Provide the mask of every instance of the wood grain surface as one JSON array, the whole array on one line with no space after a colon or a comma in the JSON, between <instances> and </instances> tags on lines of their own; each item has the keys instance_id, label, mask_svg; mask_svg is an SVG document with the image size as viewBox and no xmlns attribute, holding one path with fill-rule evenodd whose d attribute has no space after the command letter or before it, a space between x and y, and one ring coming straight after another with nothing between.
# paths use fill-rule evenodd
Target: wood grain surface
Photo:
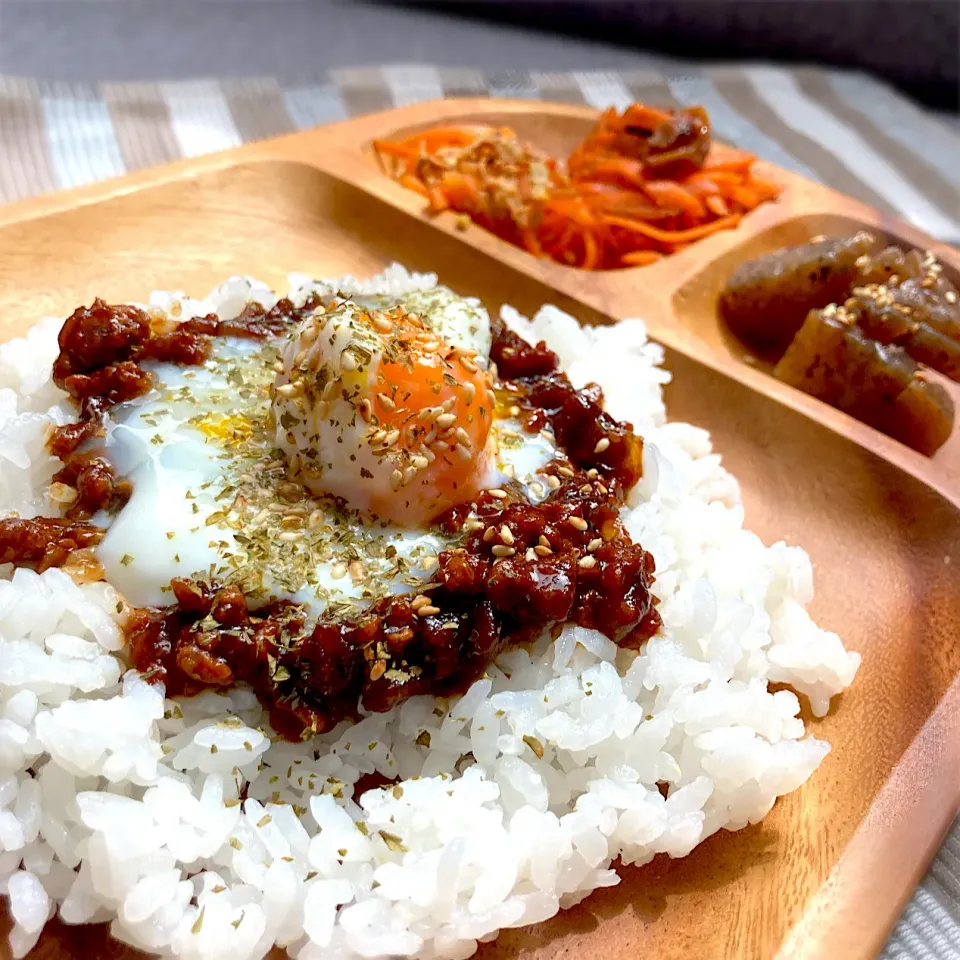
<instances>
[{"instance_id":1,"label":"wood grain surface","mask_svg":"<svg viewBox=\"0 0 960 960\"><path fill-rule=\"evenodd\" d=\"M369 149L370 138L451 117L508 122L547 149L565 149L591 122L584 108L453 100L356 120L0 210L0 338L18 335L45 314L63 315L97 295L110 301L143 300L153 288L175 288L199 295L231 273L251 274L281 287L289 270L321 275L371 273L396 259L415 269L436 271L454 290L480 296L491 310L506 301L528 311L550 301L592 323L639 314L664 346L674 379L666 391L669 415L709 428L726 464L741 481L749 526L768 543L781 539L804 546L814 558L817 594L812 615L864 656L856 684L821 721L807 718L811 732L830 741L834 749L804 788L779 802L764 823L733 834L721 831L681 861L659 858L641 869L622 869L622 883L536 927L507 931L480 950L480 958L770 958L776 956L849 959L874 957L956 811L960 790L960 646L960 464L951 449L931 461L773 380L730 350L718 328L711 298L731 263L783 241L868 224L911 243L936 246L906 226L887 222L858 204L774 168L764 171L785 184L784 198L749 215L739 230L712 237L654 266L594 275L538 260L476 229L459 234L449 217L427 222L419 199L382 176ZM53 923L34 952L46 960L135 956L108 938L105 928L71 928ZM956 251L937 250L954 269L960 265Z\"/></svg>"}]
</instances>

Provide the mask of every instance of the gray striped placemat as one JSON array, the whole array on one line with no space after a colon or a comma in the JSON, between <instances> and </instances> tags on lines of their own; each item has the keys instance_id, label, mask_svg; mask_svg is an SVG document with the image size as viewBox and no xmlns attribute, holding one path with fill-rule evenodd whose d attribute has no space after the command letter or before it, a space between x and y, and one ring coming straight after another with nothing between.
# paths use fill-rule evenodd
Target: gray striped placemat
<instances>
[{"instance_id":1,"label":"gray striped placemat","mask_svg":"<svg viewBox=\"0 0 960 960\"><path fill-rule=\"evenodd\" d=\"M169 83L71 85L0 76L0 202L91 182L162 163L387 108L443 97L489 96L585 103L599 108L642 100L666 106L704 104L719 138L908 220L945 241L960 242L960 124L945 124L878 81L859 73L769 66L692 67L683 75L671 75L650 67L634 71L553 73L516 71L501 73L420 65L337 70L289 84L266 78L243 80L201 80ZM883 954L885 960L960 960L960 827L956 824L931 869L907 907Z\"/></svg>"},{"instance_id":2,"label":"gray striped placemat","mask_svg":"<svg viewBox=\"0 0 960 960\"><path fill-rule=\"evenodd\" d=\"M960 242L960 134L882 84L862 74L769 66L697 68L685 76L670 76L648 68L634 71L553 73L537 72L484 73L476 70L413 65L337 70L297 83L282 84L272 79L186 81L169 83L72 85L0 77L0 201L90 182L177 158L228 148L248 141L431 98L485 95L621 106L638 99L669 106L701 103L709 110L717 135L766 159L830 185L873 206L900 215L941 239Z\"/></svg>"}]
</instances>

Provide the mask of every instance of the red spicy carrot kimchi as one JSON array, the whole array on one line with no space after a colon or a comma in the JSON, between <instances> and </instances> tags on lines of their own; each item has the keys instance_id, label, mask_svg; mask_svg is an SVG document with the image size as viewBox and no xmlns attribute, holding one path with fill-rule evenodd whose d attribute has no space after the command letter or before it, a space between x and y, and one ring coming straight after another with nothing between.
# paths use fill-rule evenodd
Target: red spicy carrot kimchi
<instances>
[{"instance_id":1,"label":"red spicy carrot kimchi","mask_svg":"<svg viewBox=\"0 0 960 960\"><path fill-rule=\"evenodd\" d=\"M671 112L637 103L620 112L609 108L566 160L553 158L520 141L512 128L477 125L438 126L395 140L379 140L374 145L387 171L406 187L422 195L433 213L451 210L534 255L592 271L651 264L701 238L737 226L744 214L779 195L779 186L754 173L754 155L712 143L708 116L701 106Z\"/></svg>"}]
</instances>

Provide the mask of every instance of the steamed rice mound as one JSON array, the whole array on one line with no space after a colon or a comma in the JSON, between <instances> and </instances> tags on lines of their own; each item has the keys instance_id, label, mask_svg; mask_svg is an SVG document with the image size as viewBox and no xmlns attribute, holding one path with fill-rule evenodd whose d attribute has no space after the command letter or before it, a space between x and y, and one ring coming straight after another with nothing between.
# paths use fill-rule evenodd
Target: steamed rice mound
<instances>
[{"instance_id":1,"label":"steamed rice mound","mask_svg":"<svg viewBox=\"0 0 960 960\"><path fill-rule=\"evenodd\" d=\"M660 852L679 858L720 828L738 829L763 818L776 800L808 779L831 748L804 733L797 694L768 684L789 684L819 716L853 679L860 660L805 612L813 593L811 564L803 550L780 543L768 547L744 528L738 488L702 429L664 420L662 350L647 340L641 320L586 331L556 308L545 307L530 321L505 308L506 322L529 340L546 339L575 383L600 382L611 414L631 421L645 441L644 477L631 492L623 519L633 538L654 555L663 628L639 654L619 649L602 634L578 627L505 654L457 701L420 697L302 744L275 741L255 696L242 688L173 702L126 668L122 658L124 604L106 583L77 586L61 571L0 570L0 879L15 921L10 938L15 956L24 956L56 910L67 924L111 920L113 936L149 952L204 960L260 957L275 943L302 959L402 956L466 958L501 929L538 922L618 879L610 862L644 863ZM73 410L49 379L60 321L50 320L0 348L0 514L57 514L44 492L59 463L44 450L48 425L73 419ZM150 303L166 309L179 299L184 316L215 311L229 318L251 297L270 307L277 296L254 282L235 277L202 301L156 293ZM337 288L400 291L436 283L395 266L365 285L348 277L325 285L292 276L292 300ZM356 795L356 781L374 771L398 783Z\"/></svg>"}]
</instances>

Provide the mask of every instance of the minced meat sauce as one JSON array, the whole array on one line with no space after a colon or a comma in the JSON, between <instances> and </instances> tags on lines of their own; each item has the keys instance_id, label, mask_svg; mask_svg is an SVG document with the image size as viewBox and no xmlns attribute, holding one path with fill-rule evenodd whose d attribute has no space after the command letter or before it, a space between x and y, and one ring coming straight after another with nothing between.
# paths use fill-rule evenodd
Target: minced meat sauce
<instances>
[{"instance_id":1,"label":"minced meat sauce","mask_svg":"<svg viewBox=\"0 0 960 960\"><path fill-rule=\"evenodd\" d=\"M383 712L411 695L459 693L506 645L529 641L546 629L569 621L601 631L622 646L636 650L655 633L661 623L652 593L654 558L631 540L618 517L624 494L641 476L642 438L603 411L599 386L574 389L545 344L530 345L494 320L491 360L531 434L549 426L565 455L544 468L549 494L541 503L529 503L520 487L486 491L474 502L436 518L440 527L464 537L458 547L441 552L435 577L416 594L386 597L349 619L322 618L308 628L302 608L282 600L250 610L241 589L179 578L170 581L175 602L167 607L133 609L126 628L131 662L148 680L165 683L168 696L189 695L205 688L248 683L268 709L274 728L290 739L328 730L358 708ZM283 299L269 312L253 304L232 321L211 316L187 321L172 329L158 329L144 312L132 306L111 307L99 300L75 312L64 325L53 379L79 403L80 419L53 431L49 449L65 462L55 480L76 491L62 519L0 520L0 560L42 569L63 564L99 543L104 531L87 520L100 510L118 510L130 494L129 485L102 459L78 451L85 441L101 433L110 406L147 393L153 378L137 362L149 359L195 365L207 359L212 336L279 336L319 304L310 301L299 309Z\"/></svg>"}]
</instances>

